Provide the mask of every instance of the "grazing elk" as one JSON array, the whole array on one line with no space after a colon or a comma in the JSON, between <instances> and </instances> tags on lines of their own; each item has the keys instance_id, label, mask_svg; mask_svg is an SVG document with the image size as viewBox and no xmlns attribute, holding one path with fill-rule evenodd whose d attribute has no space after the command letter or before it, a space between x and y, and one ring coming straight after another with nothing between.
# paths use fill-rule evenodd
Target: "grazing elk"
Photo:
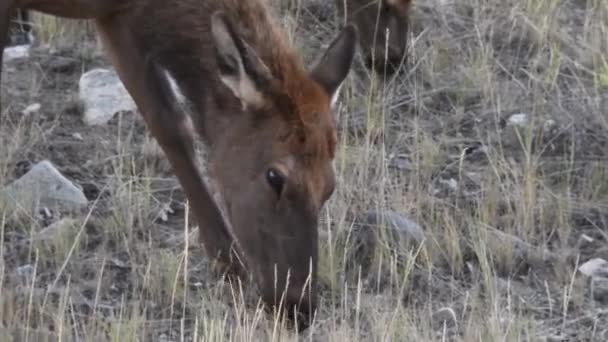
<instances>
[{"instance_id":1,"label":"grazing elk","mask_svg":"<svg viewBox=\"0 0 608 342\"><path fill-rule=\"evenodd\" d=\"M409 25L409 17L413 0L334 0L340 15L348 22L353 23L357 26L359 33L359 43L363 53L367 67L381 74L393 74L399 67L405 59L407 44L407 37Z\"/></svg>"},{"instance_id":2,"label":"grazing elk","mask_svg":"<svg viewBox=\"0 0 608 342\"><path fill-rule=\"evenodd\" d=\"M0 37L6 42L8 22L15 8L23 8L63 17L94 19L102 43L121 80L133 98L149 129L164 151L192 207L200 227L200 239L209 257L225 270L241 275L251 275L260 287L262 299L272 307L279 307L304 328L308 326L316 308L318 216L323 205L333 192L335 181L332 165L337 141L332 106L340 86L349 72L357 45L357 28L347 24L309 71L287 41L263 0L2 0L0 7ZM228 222L224 220L197 167L193 146L195 129L209 148L210 171L221 192ZM179 110L177 97L186 99L192 108L189 114ZM173 80L180 94L171 87Z\"/></svg>"},{"instance_id":3,"label":"grazing elk","mask_svg":"<svg viewBox=\"0 0 608 342\"><path fill-rule=\"evenodd\" d=\"M33 42L32 30L32 26L30 20L29 11L25 10L17 10L13 16L12 25L9 26L9 45L16 45L29 44Z\"/></svg>"}]
</instances>

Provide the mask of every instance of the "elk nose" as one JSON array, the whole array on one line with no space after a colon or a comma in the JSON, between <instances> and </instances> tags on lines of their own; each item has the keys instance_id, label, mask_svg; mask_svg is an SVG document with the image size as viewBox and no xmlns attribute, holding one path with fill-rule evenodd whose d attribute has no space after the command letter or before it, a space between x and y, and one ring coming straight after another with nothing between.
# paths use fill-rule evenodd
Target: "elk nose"
<instances>
[{"instance_id":1,"label":"elk nose","mask_svg":"<svg viewBox=\"0 0 608 342\"><path fill-rule=\"evenodd\" d=\"M404 51L399 49L389 49L381 53L377 52L375 56L368 56L366 59L366 63L367 67L372 68L376 72L381 74L385 73L389 75L395 73L405 60Z\"/></svg>"},{"instance_id":2,"label":"elk nose","mask_svg":"<svg viewBox=\"0 0 608 342\"><path fill-rule=\"evenodd\" d=\"M309 291L308 286L306 286L303 294L302 287L292 286L282 295L275 296L274 291L265 291L263 299L267 305L265 309L286 318L286 322L289 327L293 327L297 326L298 331L305 331L312 323L317 306L316 295L314 291Z\"/></svg>"},{"instance_id":3,"label":"elk nose","mask_svg":"<svg viewBox=\"0 0 608 342\"><path fill-rule=\"evenodd\" d=\"M291 323L297 325L298 331L303 331L309 328L312 323L316 309L316 301L308 295L302 296L300 295L299 291L293 291L293 293L289 293L286 300L287 317Z\"/></svg>"}]
</instances>

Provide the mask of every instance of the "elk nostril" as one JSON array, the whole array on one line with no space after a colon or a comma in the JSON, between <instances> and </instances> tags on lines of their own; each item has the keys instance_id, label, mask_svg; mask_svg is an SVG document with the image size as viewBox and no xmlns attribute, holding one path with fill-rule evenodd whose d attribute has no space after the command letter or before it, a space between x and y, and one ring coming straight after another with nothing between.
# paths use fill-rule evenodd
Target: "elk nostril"
<instances>
[{"instance_id":1,"label":"elk nostril","mask_svg":"<svg viewBox=\"0 0 608 342\"><path fill-rule=\"evenodd\" d=\"M382 59L378 60L366 59L366 67L373 70L377 73L390 75L397 71L400 64L401 59L395 60L390 59L386 60Z\"/></svg>"},{"instance_id":2,"label":"elk nostril","mask_svg":"<svg viewBox=\"0 0 608 342\"><path fill-rule=\"evenodd\" d=\"M291 323L297 326L298 331L303 331L311 326L316 308L314 304L309 305L308 301L304 300L299 304L295 301L290 301L287 307L288 310L287 317Z\"/></svg>"}]
</instances>

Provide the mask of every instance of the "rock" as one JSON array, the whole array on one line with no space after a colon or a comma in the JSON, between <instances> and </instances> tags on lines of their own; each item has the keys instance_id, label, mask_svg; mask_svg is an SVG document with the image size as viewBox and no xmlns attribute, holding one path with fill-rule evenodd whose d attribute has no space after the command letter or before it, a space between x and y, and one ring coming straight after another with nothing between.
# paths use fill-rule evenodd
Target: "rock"
<instances>
[{"instance_id":1,"label":"rock","mask_svg":"<svg viewBox=\"0 0 608 342\"><path fill-rule=\"evenodd\" d=\"M433 325L437 329L441 329L445 326L450 327L458 325L458 318L456 313L454 309L450 307L445 307L439 309L432 314Z\"/></svg>"},{"instance_id":2,"label":"rock","mask_svg":"<svg viewBox=\"0 0 608 342\"><path fill-rule=\"evenodd\" d=\"M408 156L404 154L400 154L396 155L393 155L389 156L390 160L389 167L398 169L399 170L404 170L409 171L413 170L413 167L410 161Z\"/></svg>"},{"instance_id":3,"label":"rock","mask_svg":"<svg viewBox=\"0 0 608 342\"><path fill-rule=\"evenodd\" d=\"M442 178L439 178L436 183L437 187L433 187L431 191L433 195L437 195L442 194L446 195L450 193L455 192L459 189L459 185L457 181L453 178L446 179Z\"/></svg>"},{"instance_id":4,"label":"rock","mask_svg":"<svg viewBox=\"0 0 608 342\"><path fill-rule=\"evenodd\" d=\"M44 228L34 236L34 240L47 241L54 241L57 237L61 237L63 233L70 229L76 225L76 220L69 218L64 218Z\"/></svg>"},{"instance_id":5,"label":"rock","mask_svg":"<svg viewBox=\"0 0 608 342\"><path fill-rule=\"evenodd\" d=\"M578 268L579 272L589 277L590 277L590 290L592 298L604 305L608 303L608 263L606 260L599 258L594 258L587 261Z\"/></svg>"},{"instance_id":6,"label":"rock","mask_svg":"<svg viewBox=\"0 0 608 342\"><path fill-rule=\"evenodd\" d=\"M16 269L18 275L21 276L26 277L30 277L32 274L33 276L34 270L35 270L33 266L29 264L27 264L22 266L21 266Z\"/></svg>"},{"instance_id":7,"label":"rock","mask_svg":"<svg viewBox=\"0 0 608 342\"><path fill-rule=\"evenodd\" d=\"M608 263L606 260L599 258L594 258L589 260L583 264L579 268L579 272L587 276L598 279L608 280Z\"/></svg>"},{"instance_id":8,"label":"rock","mask_svg":"<svg viewBox=\"0 0 608 342\"><path fill-rule=\"evenodd\" d=\"M347 237L349 242L347 251L346 262L347 260L346 270L355 269L360 265L362 268L362 274L364 277L372 273L371 270L375 266L373 262L379 247L385 248L402 255L406 254L408 250L415 253L420 244L424 241L425 235L423 229L415 222L393 211L385 211L381 212L371 211L366 214L364 219L355 222L351 231L340 232L337 238L345 242Z\"/></svg>"},{"instance_id":9,"label":"rock","mask_svg":"<svg viewBox=\"0 0 608 342\"><path fill-rule=\"evenodd\" d=\"M543 124L543 132L546 133L555 133L556 129L557 131L558 126L555 120L551 119L547 119Z\"/></svg>"},{"instance_id":10,"label":"rock","mask_svg":"<svg viewBox=\"0 0 608 342\"><path fill-rule=\"evenodd\" d=\"M42 106L38 103L34 103L26 107L22 112L23 115L26 116L38 113L40 111L41 107Z\"/></svg>"},{"instance_id":11,"label":"rock","mask_svg":"<svg viewBox=\"0 0 608 342\"><path fill-rule=\"evenodd\" d=\"M46 207L69 210L75 210L80 209L86 206L88 202L82 190L67 179L56 169L50 161L45 160L33 166L30 171L17 180L10 184L0 193L0 197L6 198L9 205L13 204L19 208L23 208L27 210L32 214L36 214L39 208Z\"/></svg>"},{"instance_id":12,"label":"rock","mask_svg":"<svg viewBox=\"0 0 608 342\"><path fill-rule=\"evenodd\" d=\"M3 61L6 62L14 60L27 58L29 57L30 45L15 45L17 46L13 46L5 48L3 54Z\"/></svg>"},{"instance_id":13,"label":"rock","mask_svg":"<svg viewBox=\"0 0 608 342\"><path fill-rule=\"evenodd\" d=\"M574 138L569 130L563 129L561 124L557 121L548 116L544 117L538 116L533 119L525 114L514 114L505 121L505 126L501 133L501 141L504 149L518 151L529 148L533 151L551 155L558 153L565 153L571 149L570 144ZM528 148L527 144L528 140L531 144Z\"/></svg>"},{"instance_id":14,"label":"rock","mask_svg":"<svg viewBox=\"0 0 608 342\"><path fill-rule=\"evenodd\" d=\"M416 243L420 243L424 240L425 236L423 229L415 222L391 210L380 213L374 211L368 212L366 216L366 226L379 226L383 224L391 231L397 235L394 236L396 243L415 240Z\"/></svg>"},{"instance_id":15,"label":"rock","mask_svg":"<svg viewBox=\"0 0 608 342\"><path fill-rule=\"evenodd\" d=\"M527 242L518 237L493 228L488 229L487 242L491 246L499 247L500 246L512 246L513 250L513 259L517 262L523 261L530 262L540 262L544 260L553 260L558 259L556 255L547 249L538 247Z\"/></svg>"},{"instance_id":16,"label":"rock","mask_svg":"<svg viewBox=\"0 0 608 342\"><path fill-rule=\"evenodd\" d=\"M521 127L525 127L528 123L528 115L523 113L518 113L520 114L514 114L509 117L507 121L507 125L517 126Z\"/></svg>"},{"instance_id":17,"label":"rock","mask_svg":"<svg viewBox=\"0 0 608 342\"><path fill-rule=\"evenodd\" d=\"M83 74L79 82L79 96L84 105L84 120L87 125L99 125L107 123L117 113L123 111L136 111L136 105L117 75L113 70L99 69L95 69Z\"/></svg>"}]
</instances>

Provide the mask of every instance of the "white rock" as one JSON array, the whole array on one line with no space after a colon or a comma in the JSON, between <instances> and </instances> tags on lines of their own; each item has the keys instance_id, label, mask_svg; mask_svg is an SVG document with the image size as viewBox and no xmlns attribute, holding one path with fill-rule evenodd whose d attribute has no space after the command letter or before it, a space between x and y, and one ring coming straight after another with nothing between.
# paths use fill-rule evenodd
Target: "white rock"
<instances>
[{"instance_id":1,"label":"white rock","mask_svg":"<svg viewBox=\"0 0 608 342\"><path fill-rule=\"evenodd\" d=\"M83 208L88 202L82 190L67 179L56 169L50 161L45 160L37 164L27 173L19 179L10 184L0 193L0 197L6 197L9 205L12 204L24 209L28 210L33 214L37 213L39 208L44 207L55 207L68 210L73 210Z\"/></svg>"},{"instance_id":2,"label":"white rock","mask_svg":"<svg viewBox=\"0 0 608 342\"><path fill-rule=\"evenodd\" d=\"M522 127L526 126L528 122L528 115L523 113L518 113L520 114L514 114L510 116L507 122L510 125Z\"/></svg>"},{"instance_id":3,"label":"white rock","mask_svg":"<svg viewBox=\"0 0 608 342\"><path fill-rule=\"evenodd\" d=\"M113 70L101 69L94 69L82 75L79 82L79 93L80 99L84 104L84 120L87 125L99 125L107 123L117 113L121 111L135 111L136 107L135 103L120 80L117 74Z\"/></svg>"},{"instance_id":4,"label":"white rock","mask_svg":"<svg viewBox=\"0 0 608 342\"><path fill-rule=\"evenodd\" d=\"M439 183L445 186L451 190L454 191L458 190L458 182L453 178L449 178L451 179L438 179Z\"/></svg>"},{"instance_id":5,"label":"white rock","mask_svg":"<svg viewBox=\"0 0 608 342\"><path fill-rule=\"evenodd\" d=\"M31 277L33 274L35 270L34 266L33 266L29 264L25 264L27 265L19 266L16 270L18 275L25 277Z\"/></svg>"},{"instance_id":6,"label":"white rock","mask_svg":"<svg viewBox=\"0 0 608 342\"><path fill-rule=\"evenodd\" d=\"M594 258L589 260L580 266L578 270L583 274L590 277L604 280L608 280L608 263L606 260L599 258Z\"/></svg>"},{"instance_id":7,"label":"white rock","mask_svg":"<svg viewBox=\"0 0 608 342\"><path fill-rule=\"evenodd\" d=\"M23 115L27 116L29 115L38 113L40 111L41 107L40 103L35 103L26 107L22 112Z\"/></svg>"},{"instance_id":8,"label":"white rock","mask_svg":"<svg viewBox=\"0 0 608 342\"><path fill-rule=\"evenodd\" d=\"M13 60L21 59L29 57L30 45L16 45L18 46L13 46L5 48L3 54L3 61L6 62Z\"/></svg>"}]
</instances>

